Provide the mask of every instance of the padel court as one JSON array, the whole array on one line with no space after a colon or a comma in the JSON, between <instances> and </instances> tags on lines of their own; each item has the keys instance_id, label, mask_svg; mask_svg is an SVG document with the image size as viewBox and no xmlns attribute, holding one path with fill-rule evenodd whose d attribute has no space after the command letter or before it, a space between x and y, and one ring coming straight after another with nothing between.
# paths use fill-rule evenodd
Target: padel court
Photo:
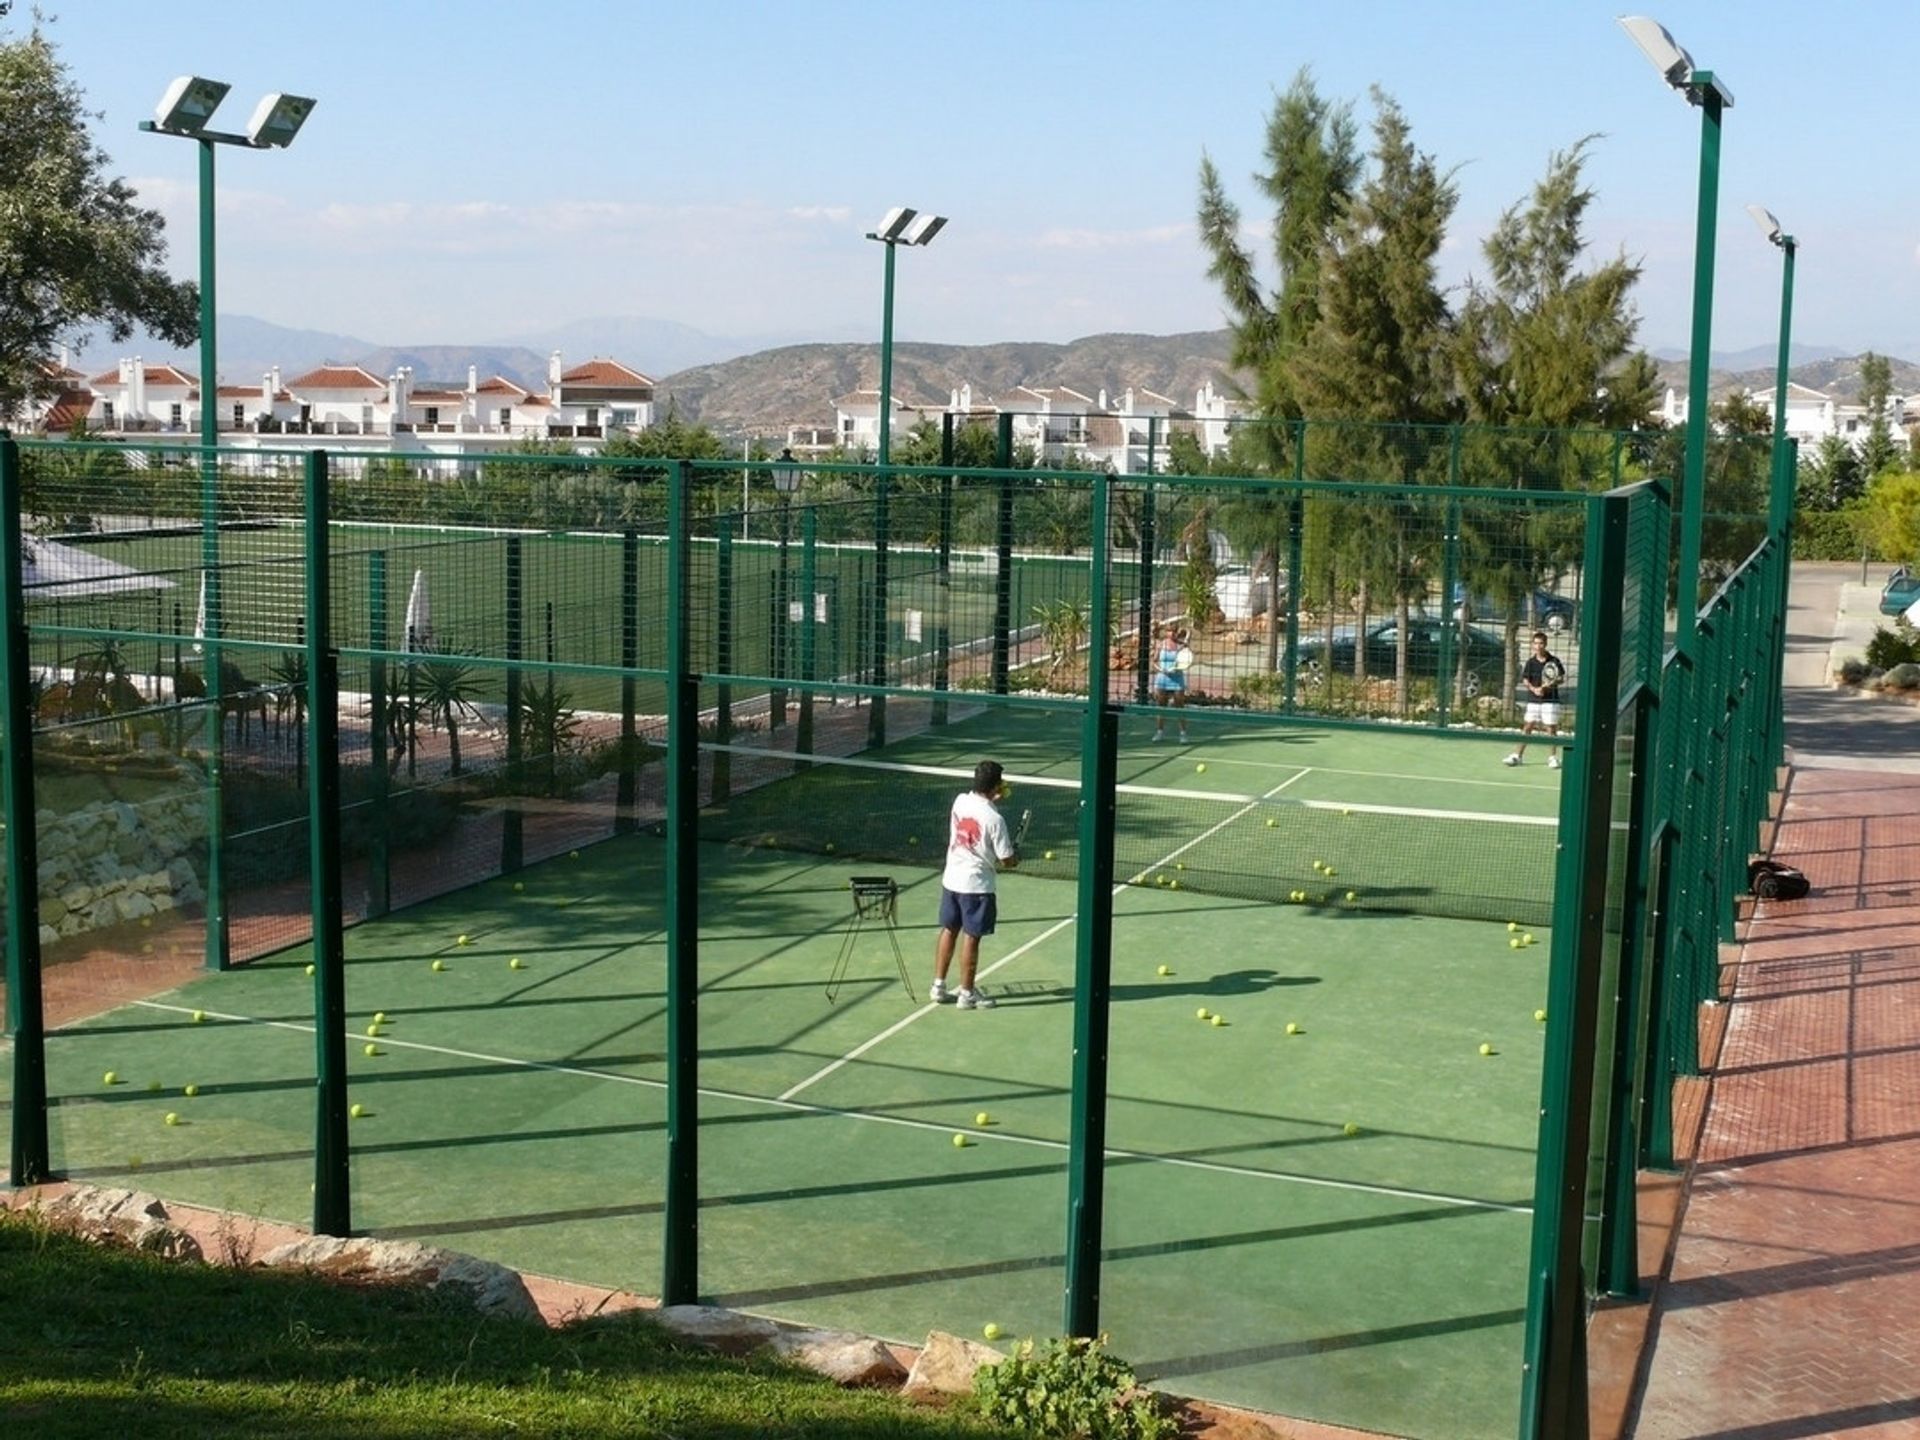
<instances>
[{"instance_id":1,"label":"padel court","mask_svg":"<svg viewBox=\"0 0 1920 1440\"><path fill-rule=\"evenodd\" d=\"M1165 1389L1396 1433L1476 1437L1515 1429L1546 1006L1548 934L1560 778L1537 747L1518 770L1499 764L1512 741L1384 730L1251 727L1191 711L1191 744L1131 713L1122 734L1101 1315L1117 1350ZM700 1289L712 1303L916 1342L930 1329L1045 1336L1060 1330L1073 1034L1079 723L1065 712L993 711L842 761L734 758L736 794L702 818ZM664 840L643 833L604 842L348 931L346 940L356 1228L443 1244L538 1273L654 1294L661 1268L665 1133ZM300 1224L311 1210L315 1033L305 947L106 1012L47 1036L56 1166L69 1176ZM1001 876L1001 928L981 948L990 1013L927 1003L946 806L981 756L1001 759L1016 787L1003 809L1034 812L1021 869ZM898 905L855 913L854 878L893 880Z\"/></svg>"}]
</instances>

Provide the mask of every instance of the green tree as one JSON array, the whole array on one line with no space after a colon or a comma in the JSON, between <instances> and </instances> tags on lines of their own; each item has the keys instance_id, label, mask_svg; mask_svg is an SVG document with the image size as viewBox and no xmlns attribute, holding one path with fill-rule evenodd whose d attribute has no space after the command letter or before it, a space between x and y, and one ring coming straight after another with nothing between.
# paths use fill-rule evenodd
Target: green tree
<instances>
[{"instance_id":1,"label":"green tree","mask_svg":"<svg viewBox=\"0 0 1920 1440\"><path fill-rule=\"evenodd\" d=\"M198 288L165 275L164 221L158 212L138 206L128 183L107 173L109 158L91 139L83 94L60 61L38 15L25 38L0 40L0 414L43 383L47 366L60 345L101 324L117 342L144 325L172 344L189 345L198 337Z\"/></svg>"},{"instance_id":2,"label":"green tree","mask_svg":"<svg viewBox=\"0 0 1920 1440\"><path fill-rule=\"evenodd\" d=\"M1861 359L1861 402L1868 416L1868 429L1860 448L1860 468L1864 479L1869 480L1899 465L1901 457L1889 418L1889 407L1893 386L1891 366L1887 358L1868 351Z\"/></svg>"},{"instance_id":3,"label":"green tree","mask_svg":"<svg viewBox=\"0 0 1920 1440\"><path fill-rule=\"evenodd\" d=\"M1861 509L1861 526L1866 536L1885 559L1911 564L1920 560L1920 474L1891 471L1880 474L1868 485Z\"/></svg>"},{"instance_id":4,"label":"green tree","mask_svg":"<svg viewBox=\"0 0 1920 1440\"><path fill-rule=\"evenodd\" d=\"M1862 493L1865 483L1858 454L1847 440L1835 433L1822 437L1809 456L1802 460L1798 486L1800 502L1807 508L1818 511L1836 510Z\"/></svg>"}]
</instances>

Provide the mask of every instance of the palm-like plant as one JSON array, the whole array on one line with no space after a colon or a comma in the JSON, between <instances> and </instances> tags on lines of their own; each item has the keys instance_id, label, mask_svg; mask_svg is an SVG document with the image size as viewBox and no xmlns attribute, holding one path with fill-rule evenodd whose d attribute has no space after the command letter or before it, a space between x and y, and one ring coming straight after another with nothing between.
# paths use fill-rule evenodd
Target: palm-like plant
<instances>
[{"instance_id":1,"label":"palm-like plant","mask_svg":"<svg viewBox=\"0 0 1920 1440\"><path fill-rule=\"evenodd\" d=\"M426 661L420 667L418 701L430 722L444 726L449 740L450 775L462 774L459 728L461 718L474 714L481 687L469 660L456 656L440 656Z\"/></svg>"},{"instance_id":2,"label":"palm-like plant","mask_svg":"<svg viewBox=\"0 0 1920 1440\"><path fill-rule=\"evenodd\" d=\"M296 788L305 788L305 758L304 731L307 709L309 672L306 652L302 650L285 650L269 667L268 673L281 692L276 698L276 722L291 707Z\"/></svg>"}]
</instances>

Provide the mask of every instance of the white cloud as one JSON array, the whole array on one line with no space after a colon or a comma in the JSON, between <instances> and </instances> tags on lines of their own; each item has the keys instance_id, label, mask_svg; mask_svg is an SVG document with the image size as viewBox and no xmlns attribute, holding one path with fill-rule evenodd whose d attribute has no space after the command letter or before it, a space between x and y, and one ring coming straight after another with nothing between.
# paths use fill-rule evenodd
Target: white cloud
<instances>
[{"instance_id":1,"label":"white cloud","mask_svg":"<svg viewBox=\"0 0 1920 1440\"><path fill-rule=\"evenodd\" d=\"M1182 223L1141 229L1112 231L1091 229L1055 228L1042 232L1036 242L1040 248L1087 251L1164 245L1192 239L1192 226Z\"/></svg>"},{"instance_id":2,"label":"white cloud","mask_svg":"<svg viewBox=\"0 0 1920 1440\"><path fill-rule=\"evenodd\" d=\"M846 206L833 206L816 205L810 206L790 207L786 213L791 217L805 221L822 221L837 225L850 223L852 216L851 208Z\"/></svg>"}]
</instances>

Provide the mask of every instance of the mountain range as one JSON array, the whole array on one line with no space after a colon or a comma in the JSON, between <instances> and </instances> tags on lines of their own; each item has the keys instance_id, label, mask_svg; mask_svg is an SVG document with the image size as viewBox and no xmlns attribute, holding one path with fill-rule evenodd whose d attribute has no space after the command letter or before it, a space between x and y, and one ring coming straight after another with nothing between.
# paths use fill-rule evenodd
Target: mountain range
<instances>
[{"instance_id":1,"label":"mountain range","mask_svg":"<svg viewBox=\"0 0 1920 1440\"><path fill-rule=\"evenodd\" d=\"M791 425L829 426L836 399L859 388L877 389L878 357L874 342L790 343L792 337L722 338L673 322L633 316L585 320L488 344L379 345L353 336L284 327L245 314L219 317L220 369L224 384L249 384L278 364L285 379L322 363L360 364L379 377L411 365L418 385L464 386L470 366L483 378L499 373L524 385L543 386L550 354L557 349L566 365L610 355L656 378L659 411L733 435L779 436ZM1227 376L1230 332L1218 330L1169 335L1105 334L1062 343L1012 342L970 346L900 343L894 349L894 393L911 402L941 404L964 385L979 404L1023 386L1066 386L1116 404L1125 389L1150 390L1188 407L1202 385ZM1847 400L1859 393L1859 357L1836 346L1794 345L1790 379ZM1714 353L1711 382L1715 392L1773 384L1773 347ZM110 367L124 354L171 360L192 372L198 357L143 337L122 344L94 343L74 362L91 374ZM1684 352L1655 350L1661 383L1684 391L1688 371ZM1897 393L1920 392L1920 366L1895 358L1892 377Z\"/></svg>"}]
</instances>

